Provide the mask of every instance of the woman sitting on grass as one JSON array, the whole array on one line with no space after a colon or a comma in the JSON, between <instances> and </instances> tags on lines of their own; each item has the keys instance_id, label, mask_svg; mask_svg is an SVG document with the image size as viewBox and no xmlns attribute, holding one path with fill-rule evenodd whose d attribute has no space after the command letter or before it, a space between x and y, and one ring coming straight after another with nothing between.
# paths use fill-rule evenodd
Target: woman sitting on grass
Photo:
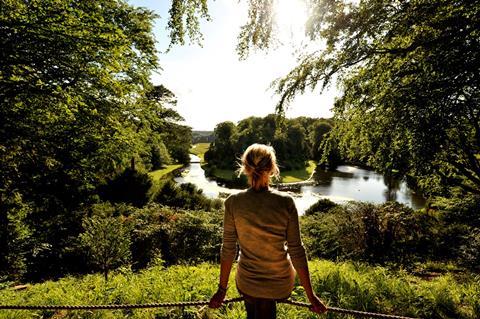
<instances>
[{"instance_id":1,"label":"woman sitting on grass","mask_svg":"<svg viewBox=\"0 0 480 319\"><path fill-rule=\"evenodd\" d=\"M228 280L232 265L236 255L236 244L238 240L240 251L236 279L237 290L244 298L248 319L259 318L265 319L276 318L276 301L287 299L293 290L296 271L304 288L311 305L310 309L318 314L327 311L326 307L312 290L306 255L300 236L297 208L292 197L269 188L270 178L279 175L279 171L274 150L271 146L260 144L253 144L246 149L241 159L240 173L246 174L251 187L237 194L229 196L225 202L224 229L221 253L221 262L220 281L217 291L211 299L209 305L212 309L220 307L226 295Z\"/></svg>"}]
</instances>

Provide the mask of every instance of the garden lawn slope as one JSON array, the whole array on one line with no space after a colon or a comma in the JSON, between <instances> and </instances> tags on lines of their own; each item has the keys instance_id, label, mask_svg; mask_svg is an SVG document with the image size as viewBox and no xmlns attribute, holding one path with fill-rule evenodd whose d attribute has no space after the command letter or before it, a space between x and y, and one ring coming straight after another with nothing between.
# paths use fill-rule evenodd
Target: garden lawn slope
<instances>
[{"instance_id":1,"label":"garden lawn slope","mask_svg":"<svg viewBox=\"0 0 480 319\"><path fill-rule=\"evenodd\" d=\"M452 276L446 275L427 281L416 278L401 272L393 273L384 268L348 263L337 263L316 260L309 262L314 287L318 295L331 306L426 318L480 318L480 278L464 278L457 282ZM134 274L128 270L118 271L105 283L101 275L89 275L79 278L71 277L30 286L27 290L15 291L11 288L0 289L0 303L26 305L41 304L92 304L170 302L201 300L208 300L216 288L219 271L218 265L205 263L194 266L175 266L169 267L155 266L142 272ZM216 310L188 307L182 313L181 309L153 309L104 311L20 311L0 310L0 318L153 318L194 318L198 317L221 318L245 318L243 303L235 303L230 307L226 307ZM303 308L282 304L278 308L278 318L317 318L314 314ZM294 300L305 301L303 290L298 284L292 294ZM230 280L227 298L237 297L233 274ZM346 318L330 312L325 318Z\"/></svg>"}]
</instances>

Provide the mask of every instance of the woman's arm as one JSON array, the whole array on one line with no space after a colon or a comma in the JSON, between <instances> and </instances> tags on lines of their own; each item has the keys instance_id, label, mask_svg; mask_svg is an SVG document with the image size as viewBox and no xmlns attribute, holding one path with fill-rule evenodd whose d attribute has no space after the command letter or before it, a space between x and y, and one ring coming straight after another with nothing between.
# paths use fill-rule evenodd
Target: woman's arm
<instances>
[{"instance_id":1,"label":"woman's arm","mask_svg":"<svg viewBox=\"0 0 480 319\"><path fill-rule=\"evenodd\" d=\"M300 281L305 290L308 299L312 306L311 306L310 310L317 313L323 313L327 311L327 307L321 300L313 291L311 284L310 276L309 272L308 265L296 268L295 268L300 279Z\"/></svg>"},{"instance_id":2,"label":"woman's arm","mask_svg":"<svg viewBox=\"0 0 480 319\"><path fill-rule=\"evenodd\" d=\"M305 250L301 239L297 208L292 198L288 208L289 212L289 218L286 235L287 239L288 252L290 256L293 265L300 279L300 281L311 304L311 310L317 313L323 313L327 311L327 308L314 292L312 287Z\"/></svg>"},{"instance_id":3,"label":"woman's arm","mask_svg":"<svg viewBox=\"0 0 480 319\"><path fill-rule=\"evenodd\" d=\"M210 308L219 308L222 304L225 298L227 290L229 277L231 271L233 260L222 259L220 269L220 279L219 286L216 292L211 299L209 305Z\"/></svg>"},{"instance_id":4,"label":"woman's arm","mask_svg":"<svg viewBox=\"0 0 480 319\"><path fill-rule=\"evenodd\" d=\"M236 251L237 235L233 215L230 206L231 198L229 197L225 202L225 208L222 246L220 256L221 263L220 266L220 276L219 285L217 291L211 299L209 305L212 308L217 308L221 306L225 297L228 285L229 277L234 259L236 255Z\"/></svg>"}]
</instances>

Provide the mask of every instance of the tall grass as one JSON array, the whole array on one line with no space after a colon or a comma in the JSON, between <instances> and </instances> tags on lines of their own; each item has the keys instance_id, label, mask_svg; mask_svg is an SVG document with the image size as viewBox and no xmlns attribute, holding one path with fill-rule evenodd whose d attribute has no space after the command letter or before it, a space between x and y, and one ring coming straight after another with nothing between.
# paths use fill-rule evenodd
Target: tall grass
<instances>
[{"instance_id":1,"label":"tall grass","mask_svg":"<svg viewBox=\"0 0 480 319\"><path fill-rule=\"evenodd\" d=\"M447 274L427 281L409 275L401 271L393 273L385 268L353 263L338 263L317 260L309 262L314 288L318 295L331 306L427 318L480 318L480 278L471 276L458 281L452 276ZM0 290L0 303L9 304L75 304L136 303L203 300L208 300L216 288L219 271L218 265L204 263L194 266L185 266L179 265L166 268L159 265L138 273L133 273L127 269L115 273L107 283L101 275L89 275L77 278L68 277L55 282L51 281L34 285L25 290L18 291L8 288ZM186 318L246 318L243 303L236 303L218 310L189 307L183 309L156 309L103 311L10 311L0 310L0 318ZM296 308L290 305L280 304L278 308L278 318L319 318L304 308ZM303 289L297 284L292 294L292 299L306 301ZM227 298L238 297L232 274L230 280ZM324 318L349 318L329 312Z\"/></svg>"}]
</instances>

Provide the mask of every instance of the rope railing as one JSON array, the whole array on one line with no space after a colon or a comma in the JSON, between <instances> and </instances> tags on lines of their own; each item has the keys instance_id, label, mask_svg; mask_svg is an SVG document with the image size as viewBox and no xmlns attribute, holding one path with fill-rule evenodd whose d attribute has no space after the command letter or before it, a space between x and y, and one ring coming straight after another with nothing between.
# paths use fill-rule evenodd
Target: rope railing
<instances>
[{"instance_id":1,"label":"rope railing","mask_svg":"<svg viewBox=\"0 0 480 319\"><path fill-rule=\"evenodd\" d=\"M131 309L160 308L186 307L197 306L205 306L209 304L209 301L189 301L185 302L176 302L154 303L132 304L114 304L92 305L0 305L0 310L108 310ZM359 317L368 318L395 319L421 319L417 318L392 315L362 311L346 309L334 307L328 307L326 312L331 312ZM293 305L299 307L304 307L309 308L311 305L307 303L290 300L283 300L277 302ZM222 303L226 304L243 301L243 297L236 297L238 298L227 299Z\"/></svg>"}]
</instances>

